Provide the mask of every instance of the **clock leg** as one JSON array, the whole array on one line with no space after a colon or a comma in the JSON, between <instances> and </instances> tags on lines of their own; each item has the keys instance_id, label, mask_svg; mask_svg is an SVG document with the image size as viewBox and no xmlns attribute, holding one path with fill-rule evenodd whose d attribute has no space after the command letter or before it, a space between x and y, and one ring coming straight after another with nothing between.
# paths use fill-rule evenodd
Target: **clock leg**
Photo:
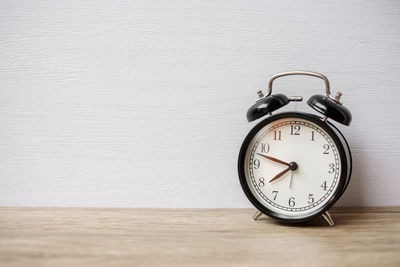
<instances>
[{"instance_id":1,"label":"clock leg","mask_svg":"<svg viewBox=\"0 0 400 267\"><path fill-rule=\"evenodd\" d=\"M254 219L252 220L257 220L263 213L257 210L256 211L252 218Z\"/></svg>"},{"instance_id":2,"label":"clock leg","mask_svg":"<svg viewBox=\"0 0 400 267\"><path fill-rule=\"evenodd\" d=\"M325 211L322 215L322 217L326 220L328 224L332 227L334 226L334 222L331 216L328 211Z\"/></svg>"}]
</instances>

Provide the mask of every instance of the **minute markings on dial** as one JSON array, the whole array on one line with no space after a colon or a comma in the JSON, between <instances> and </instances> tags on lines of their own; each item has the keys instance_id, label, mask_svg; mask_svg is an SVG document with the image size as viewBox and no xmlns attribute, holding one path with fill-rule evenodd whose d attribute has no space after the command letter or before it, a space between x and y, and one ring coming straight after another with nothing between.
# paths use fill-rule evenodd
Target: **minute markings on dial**
<instances>
[{"instance_id":1,"label":"minute markings on dial","mask_svg":"<svg viewBox=\"0 0 400 267\"><path fill-rule=\"evenodd\" d=\"M329 196L333 190L337 182L339 171L339 160L336 148L331 138L324 131L312 124L302 121L292 121L279 122L271 126L258 137L257 138L252 146L252 150L250 155L251 163L249 171L250 171L250 178L254 181L255 175L258 177L258 175L263 173L266 169L262 169L258 170L258 174L254 173L254 167L253 162L255 153L256 154L268 159L265 155L256 152L256 147L260 148L260 142L266 143L264 138L268 133L272 132L272 138L275 139L275 134L278 138L278 134L281 130L283 136L285 129L279 130L277 128L294 124L299 124L311 129L310 135L305 135L305 138L310 141L316 141L317 133L323 137L330 146L332 153L333 151L332 159L335 164L332 166L328 166L330 171L334 170L332 174L335 177L332 177L327 186L326 194L321 197L315 198L312 204L305 206L301 203L299 207L284 207L289 204L283 205L274 202L274 195L266 197L266 193L270 194L270 191L264 192L267 188L265 188L261 191L254 182L253 183L258 194L262 198L271 205L282 210L295 211L300 211L312 208L312 207L317 206ZM297 129L293 126L293 135L295 135ZM304 198L308 200L308 191ZM322 191L321 185L319 182L318 186ZM282 165L287 166L288 162L281 161L287 163ZM280 202L287 201L287 200L281 200ZM272 144L271 149L275 146ZM288 130L292 130L290 126ZM310 192L314 194L313 199L315 195L314 192ZM296 200L296 206L298 204ZM283 163L275 161L278 163ZM274 158L269 156L267 157ZM284 142L283 137L282 140Z\"/></svg>"}]
</instances>

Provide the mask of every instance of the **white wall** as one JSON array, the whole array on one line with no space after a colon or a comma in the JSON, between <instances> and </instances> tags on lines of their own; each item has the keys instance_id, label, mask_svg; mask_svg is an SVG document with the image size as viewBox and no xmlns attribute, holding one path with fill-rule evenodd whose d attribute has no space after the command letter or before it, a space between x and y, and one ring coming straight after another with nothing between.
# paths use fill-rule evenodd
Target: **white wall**
<instances>
[{"instance_id":1,"label":"white wall","mask_svg":"<svg viewBox=\"0 0 400 267\"><path fill-rule=\"evenodd\" d=\"M250 207L238 183L236 168L238 150L245 135L254 124L248 124L245 118L246 109L255 102L257 90L266 88L268 78L275 73L295 69L313 70L326 74L331 81L333 90L343 90L343 102L354 113L351 127L340 126L351 145L354 158L354 173L350 186L341 201L340 205L400 205L400 140L400 107L400 4L395 1L335 1L328 3L313 1L112 1L1 1L0 5L0 205L38 206L204 207ZM322 81L310 78L287 78L276 83L276 92L307 97L324 91ZM311 112L305 102L295 108Z\"/></svg>"}]
</instances>

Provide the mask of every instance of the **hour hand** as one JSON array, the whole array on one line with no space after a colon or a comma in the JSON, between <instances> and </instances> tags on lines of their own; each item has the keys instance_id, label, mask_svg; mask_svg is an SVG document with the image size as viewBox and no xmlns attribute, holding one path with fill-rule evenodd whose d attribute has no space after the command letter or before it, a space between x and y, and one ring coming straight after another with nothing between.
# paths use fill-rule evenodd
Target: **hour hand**
<instances>
[{"instance_id":1,"label":"hour hand","mask_svg":"<svg viewBox=\"0 0 400 267\"><path fill-rule=\"evenodd\" d=\"M260 153L257 153L258 155L268 159L275 162L288 166L289 166L289 163L283 161L276 158L264 155Z\"/></svg>"},{"instance_id":2,"label":"hour hand","mask_svg":"<svg viewBox=\"0 0 400 267\"><path fill-rule=\"evenodd\" d=\"M275 180L281 177L285 174L291 169L289 167L287 168L278 174L269 181L269 183L270 183Z\"/></svg>"}]
</instances>

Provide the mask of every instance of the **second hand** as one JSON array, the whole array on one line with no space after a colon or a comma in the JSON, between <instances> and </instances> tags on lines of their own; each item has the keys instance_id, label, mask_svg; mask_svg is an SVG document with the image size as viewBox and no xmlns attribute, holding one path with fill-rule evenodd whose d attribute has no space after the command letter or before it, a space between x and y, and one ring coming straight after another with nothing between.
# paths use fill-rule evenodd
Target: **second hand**
<instances>
[{"instance_id":1,"label":"second hand","mask_svg":"<svg viewBox=\"0 0 400 267\"><path fill-rule=\"evenodd\" d=\"M291 190L292 186L293 176L293 171L291 171L291 175L289 187Z\"/></svg>"}]
</instances>

